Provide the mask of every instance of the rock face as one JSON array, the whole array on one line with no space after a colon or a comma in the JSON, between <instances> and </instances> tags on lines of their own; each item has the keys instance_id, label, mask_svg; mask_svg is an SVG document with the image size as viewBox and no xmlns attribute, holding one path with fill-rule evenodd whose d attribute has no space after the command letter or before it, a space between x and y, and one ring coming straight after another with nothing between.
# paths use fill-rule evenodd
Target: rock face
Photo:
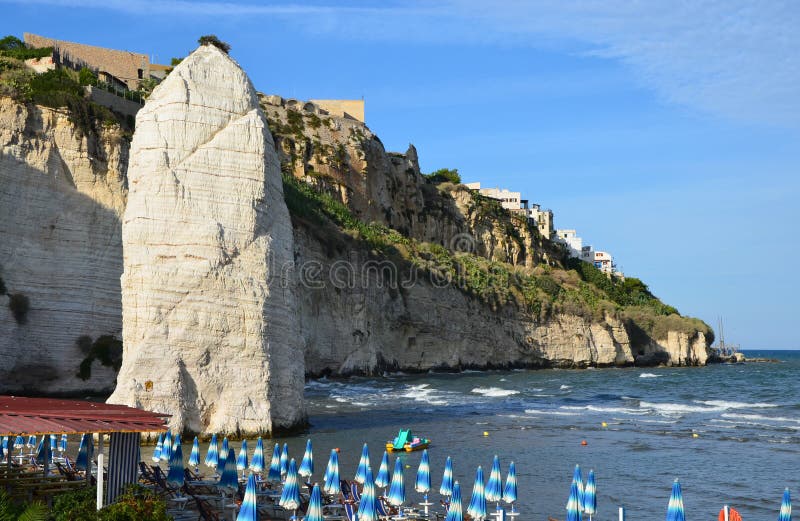
<instances>
[{"instance_id":1,"label":"rock face","mask_svg":"<svg viewBox=\"0 0 800 521\"><path fill-rule=\"evenodd\" d=\"M89 380L77 378L79 366L89 353L78 345L82 336L90 342L106 334L120 339L122 325L119 275L123 272L120 217L125 207L128 145L118 129L108 128L85 132L77 128L62 111L19 104L8 98L0 98L0 273L9 294L21 296L29 301L29 310L17 320L10 309L10 296L0 294L0 392L35 393L110 392L114 384L114 370L94 362Z\"/></svg>"},{"instance_id":2,"label":"rock face","mask_svg":"<svg viewBox=\"0 0 800 521\"><path fill-rule=\"evenodd\" d=\"M297 266L315 266L313 279L304 279L304 290L298 293L302 336L305 347L306 373L317 376L380 373L386 370L425 371L432 369L460 369L474 367L580 367L626 365L634 362L627 333L622 323L609 318L599 323L570 315L558 315L544 322L512 309L495 310L453 287L436 286L423 277L414 280L391 276L374 263L367 251L351 249L347 257L350 268L345 276L340 257L330 258L313 230L300 225L295 230Z\"/></svg>"},{"instance_id":3,"label":"rock face","mask_svg":"<svg viewBox=\"0 0 800 521\"><path fill-rule=\"evenodd\" d=\"M117 387L109 401L172 414L170 428L205 433L220 432L250 434L303 423L303 357L297 346L295 290L291 268L293 241L291 224L283 196L279 165L266 122L248 77L232 59L214 46L202 46L187 58L156 88L137 117L129 171L129 197L123 220L124 271L122 281L124 356Z\"/></svg>"}]
</instances>

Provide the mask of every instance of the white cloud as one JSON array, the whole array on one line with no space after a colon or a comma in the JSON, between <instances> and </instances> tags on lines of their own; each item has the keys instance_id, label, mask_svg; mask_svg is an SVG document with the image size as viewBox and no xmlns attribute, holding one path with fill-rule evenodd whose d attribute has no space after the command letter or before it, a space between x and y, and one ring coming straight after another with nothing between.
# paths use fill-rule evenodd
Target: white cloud
<instances>
[{"instance_id":1,"label":"white cloud","mask_svg":"<svg viewBox=\"0 0 800 521\"><path fill-rule=\"evenodd\" d=\"M397 3L264 3L169 0L160 3L141 0L26 0L24 4L63 5L81 8L114 9L134 13L164 13L219 17L252 16L277 17L310 33L323 33L328 37L435 43L497 44L556 48L624 62L634 71L643 84L655 90L664 100L728 118L798 126L800 117L800 4L791 0L757 1L748 0L644 1L616 0L591 0L576 2L561 0L437 0Z\"/></svg>"}]
</instances>

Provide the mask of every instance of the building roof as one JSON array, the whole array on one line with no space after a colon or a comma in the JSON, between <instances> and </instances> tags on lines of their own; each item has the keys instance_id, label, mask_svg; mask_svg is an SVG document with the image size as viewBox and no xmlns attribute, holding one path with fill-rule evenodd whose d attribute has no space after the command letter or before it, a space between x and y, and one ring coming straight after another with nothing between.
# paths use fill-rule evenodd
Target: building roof
<instances>
[{"instance_id":1,"label":"building roof","mask_svg":"<svg viewBox=\"0 0 800 521\"><path fill-rule=\"evenodd\" d=\"M150 432L167 430L165 419L171 415L151 412L127 406L86 401L43 398L32 398L9 396L0 396L0 436L25 434L30 435L65 433L69 434L127 432Z\"/></svg>"}]
</instances>

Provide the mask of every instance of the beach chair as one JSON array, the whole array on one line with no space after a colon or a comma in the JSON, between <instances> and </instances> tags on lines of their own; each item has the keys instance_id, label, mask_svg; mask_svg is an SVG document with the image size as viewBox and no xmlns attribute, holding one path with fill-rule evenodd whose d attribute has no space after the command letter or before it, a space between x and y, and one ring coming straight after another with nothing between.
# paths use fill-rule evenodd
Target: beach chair
<instances>
[{"instance_id":1,"label":"beach chair","mask_svg":"<svg viewBox=\"0 0 800 521\"><path fill-rule=\"evenodd\" d=\"M184 475L186 480L190 482L195 481L201 481L203 477L199 475L192 471L192 470L188 468L184 468Z\"/></svg>"},{"instance_id":2,"label":"beach chair","mask_svg":"<svg viewBox=\"0 0 800 521\"><path fill-rule=\"evenodd\" d=\"M376 501L376 510L377 514L380 519L388 519L391 517L399 514L399 510L392 507L386 504L385 498L381 496Z\"/></svg>"},{"instance_id":3,"label":"beach chair","mask_svg":"<svg viewBox=\"0 0 800 521\"><path fill-rule=\"evenodd\" d=\"M351 498L354 502L358 503L360 501L361 497L360 493L358 489L358 483L356 482L351 482L350 485L350 492Z\"/></svg>"},{"instance_id":4,"label":"beach chair","mask_svg":"<svg viewBox=\"0 0 800 521\"><path fill-rule=\"evenodd\" d=\"M345 516L348 521L357 521L357 511L356 506L352 503L345 503L344 506Z\"/></svg>"}]
</instances>

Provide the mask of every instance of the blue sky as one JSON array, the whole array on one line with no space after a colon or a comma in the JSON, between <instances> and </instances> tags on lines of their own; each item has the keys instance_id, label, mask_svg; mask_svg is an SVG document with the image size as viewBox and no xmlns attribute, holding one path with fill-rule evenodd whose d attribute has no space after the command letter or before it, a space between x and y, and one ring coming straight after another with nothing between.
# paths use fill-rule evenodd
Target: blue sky
<instances>
[{"instance_id":1,"label":"blue sky","mask_svg":"<svg viewBox=\"0 0 800 521\"><path fill-rule=\"evenodd\" d=\"M161 63L192 51L199 35L213 33L232 45L232 55L248 71L259 91L301 98L365 98L367 123L390 150L404 151L410 142L417 146L423 171L457 167L465 180L520 190L526 197L554 210L557 228L577 228L585 243L611 252L626 273L643 278L655 293L685 314L697 315L715 326L717 315L725 317L727 338L749 348L799 348L797 312L800 204L800 4L789 2L698 1L692 2L431 0L415 2L223 2L84 0L0 0L0 33L20 35L26 31L68 40L147 53Z\"/></svg>"}]
</instances>

